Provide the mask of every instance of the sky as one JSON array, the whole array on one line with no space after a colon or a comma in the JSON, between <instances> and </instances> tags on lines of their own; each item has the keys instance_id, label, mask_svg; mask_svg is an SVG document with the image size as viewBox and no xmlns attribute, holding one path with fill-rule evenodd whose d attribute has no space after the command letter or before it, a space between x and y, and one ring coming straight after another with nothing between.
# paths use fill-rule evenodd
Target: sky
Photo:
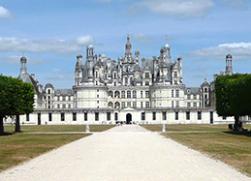
<instances>
[{"instance_id":1,"label":"sky","mask_svg":"<svg viewBox=\"0 0 251 181\"><path fill-rule=\"evenodd\" d=\"M159 55L160 48L166 44L171 45L171 55L174 61L181 56L183 60L183 80L187 87L199 86L206 78L209 82L213 79L213 75L225 70L225 56L230 52L233 56L233 65L235 73L250 73L251 69L251 0L245 0L130 0L45 0L41 1L35 0L0 0L0 74L12 76L18 76L20 68L20 57L25 55L28 59L27 65L29 73L34 73L41 84L51 83L57 88L71 88L74 83L74 68L77 54L81 54L86 57L86 46L90 44L94 45L96 54L104 54L108 57L116 60L124 55L124 48L127 34L131 36L133 51L139 50L142 58L149 58Z\"/></svg>"}]
</instances>

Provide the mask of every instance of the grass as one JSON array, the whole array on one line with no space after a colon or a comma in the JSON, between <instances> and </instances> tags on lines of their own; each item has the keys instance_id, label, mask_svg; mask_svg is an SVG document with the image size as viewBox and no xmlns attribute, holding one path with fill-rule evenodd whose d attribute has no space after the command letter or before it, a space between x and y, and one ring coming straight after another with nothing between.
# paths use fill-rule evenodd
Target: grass
<instances>
[{"instance_id":1,"label":"grass","mask_svg":"<svg viewBox=\"0 0 251 181\"><path fill-rule=\"evenodd\" d=\"M39 132L45 132L43 133L50 132L85 132L85 125L42 125L38 126L21 126L22 131L26 133ZM113 125L90 125L90 131L93 132L99 132L104 131L113 127L115 126ZM14 126L10 125L6 126L5 127L6 132L11 132L14 130Z\"/></svg>"},{"instance_id":2,"label":"grass","mask_svg":"<svg viewBox=\"0 0 251 181\"><path fill-rule=\"evenodd\" d=\"M9 133L4 136L0 136L0 172L8 168L16 165L22 162L33 158L39 155L48 151L56 148L73 141L90 135L90 134L84 134L85 126L81 125L76 126L76 125L53 126L45 125L42 126L22 126L22 132L17 134L12 134L13 130L14 130L14 126L5 126L5 131ZM108 125L92 125L89 129L93 132L97 132L104 131L114 126ZM59 134L51 134L55 132ZM70 132L77 132L73 134Z\"/></svg>"},{"instance_id":3,"label":"grass","mask_svg":"<svg viewBox=\"0 0 251 181\"><path fill-rule=\"evenodd\" d=\"M251 136L247 134L235 134L228 130L228 125L167 125L167 132L162 134L166 137L170 138L187 146L194 149L207 154L212 157L221 160L226 163L234 167L240 171L247 174L247 175L251 176ZM142 126L152 131L161 131L162 125L144 125ZM250 129L251 127L250 125L245 125L244 128Z\"/></svg>"}]
</instances>

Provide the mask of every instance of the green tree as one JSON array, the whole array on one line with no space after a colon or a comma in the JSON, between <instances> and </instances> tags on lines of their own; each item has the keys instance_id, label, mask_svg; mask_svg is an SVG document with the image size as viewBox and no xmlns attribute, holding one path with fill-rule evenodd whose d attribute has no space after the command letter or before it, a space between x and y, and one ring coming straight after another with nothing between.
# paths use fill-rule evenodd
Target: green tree
<instances>
[{"instance_id":1,"label":"green tree","mask_svg":"<svg viewBox=\"0 0 251 181\"><path fill-rule=\"evenodd\" d=\"M242 128L242 124L240 121L240 117L243 116L250 115L251 113L251 98L250 94L251 90L251 74L234 74L236 75L218 76L216 79L215 85L216 101L216 107L217 113L221 116L227 117L230 116L234 116L235 120L235 124L234 126L235 130L241 130Z\"/></svg>"},{"instance_id":2,"label":"green tree","mask_svg":"<svg viewBox=\"0 0 251 181\"><path fill-rule=\"evenodd\" d=\"M34 94L34 90L31 84L25 83L24 83L20 80L10 77L8 77L0 75L0 135L4 134L4 130L3 119L8 116L16 116L16 122L15 131L18 132L20 131L20 126L19 115L23 114L27 114L33 112Z\"/></svg>"}]
</instances>

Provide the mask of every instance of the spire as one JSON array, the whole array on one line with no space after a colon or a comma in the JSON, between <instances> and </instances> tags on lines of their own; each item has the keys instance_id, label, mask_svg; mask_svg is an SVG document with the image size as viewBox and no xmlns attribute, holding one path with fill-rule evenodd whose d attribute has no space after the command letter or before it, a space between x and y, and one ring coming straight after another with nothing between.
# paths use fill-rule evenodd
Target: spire
<instances>
[{"instance_id":1,"label":"spire","mask_svg":"<svg viewBox=\"0 0 251 181\"><path fill-rule=\"evenodd\" d=\"M24 82L30 83L32 82L30 76L27 71L26 62L27 64L27 58L23 56L20 58L20 61L21 65L19 77L18 78Z\"/></svg>"},{"instance_id":2,"label":"spire","mask_svg":"<svg viewBox=\"0 0 251 181\"><path fill-rule=\"evenodd\" d=\"M125 46L125 55L127 56L131 56L132 55L131 51L132 47L132 45L130 41L130 37L128 34L127 38L127 42Z\"/></svg>"},{"instance_id":3,"label":"spire","mask_svg":"<svg viewBox=\"0 0 251 181\"><path fill-rule=\"evenodd\" d=\"M20 71L20 75L25 74L27 74L27 67L26 69L27 58L23 56L20 58L21 67Z\"/></svg>"},{"instance_id":4,"label":"spire","mask_svg":"<svg viewBox=\"0 0 251 181\"><path fill-rule=\"evenodd\" d=\"M225 74L228 75L232 75L233 73L232 60L232 56L233 55L230 54L226 55L226 69Z\"/></svg>"}]
</instances>

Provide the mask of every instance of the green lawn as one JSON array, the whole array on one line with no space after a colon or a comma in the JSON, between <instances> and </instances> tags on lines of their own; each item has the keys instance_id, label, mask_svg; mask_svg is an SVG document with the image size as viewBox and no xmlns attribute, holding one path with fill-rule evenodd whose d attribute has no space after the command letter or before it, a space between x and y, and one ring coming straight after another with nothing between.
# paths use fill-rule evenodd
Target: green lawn
<instances>
[{"instance_id":1,"label":"green lawn","mask_svg":"<svg viewBox=\"0 0 251 181\"><path fill-rule=\"evenodd\" d=\"M22 131L27 133L36 132L85 132L85 125L45 125L35 126L31 125L29 126L21 126ZM93 132L97 132L104 131L113 127L115 126L113 125L90 125L90 131ZM5 130L8 132L12 132L14 130L14 126L13 126L7 125L9 126L5 126Z\"/></svg>"},{"instance_id":2,"label":"green lawn","mask_svg":"<svg viewBox=\"0 0 251 181\"><path fill-rule=\"evenodd\" d=\"M217 159L219 159L245 173L251 176L251 136L249 135L234 134L228 130L228 125L167 125L167 132L162 134L166 137L170 138L187 146L205 153ZM152 131L161 131L162 125L144 125L142 126ZM250 125L245 125L246 129L250 129L251 127Z\"/></svg>"},{"instance_id":3,"label":"green lawn","mask_svg":"<svg viewBox=\"0 0 251 181\"><path fill-rule=\"evenodd\" d=\"M22 132L17 134L11 134L14 130L14 126L5 126L5 131L10 133L4 136L0 136L0 171L4 170L10 167L18 164L24 161L28 160L48 151L61 146L65 144L73 141L91 135L84 133L86 127L82 125L75 126L77 125L52 126L48 125L44 125L42 126L22 126ZM104 131L113 127L112 125L92 125L89 129L93 132L97 132ZM59 134L52 134L52 132L56 132ZM71 132L77 132L73 134Z\"/></svg>"}]
</instances>

